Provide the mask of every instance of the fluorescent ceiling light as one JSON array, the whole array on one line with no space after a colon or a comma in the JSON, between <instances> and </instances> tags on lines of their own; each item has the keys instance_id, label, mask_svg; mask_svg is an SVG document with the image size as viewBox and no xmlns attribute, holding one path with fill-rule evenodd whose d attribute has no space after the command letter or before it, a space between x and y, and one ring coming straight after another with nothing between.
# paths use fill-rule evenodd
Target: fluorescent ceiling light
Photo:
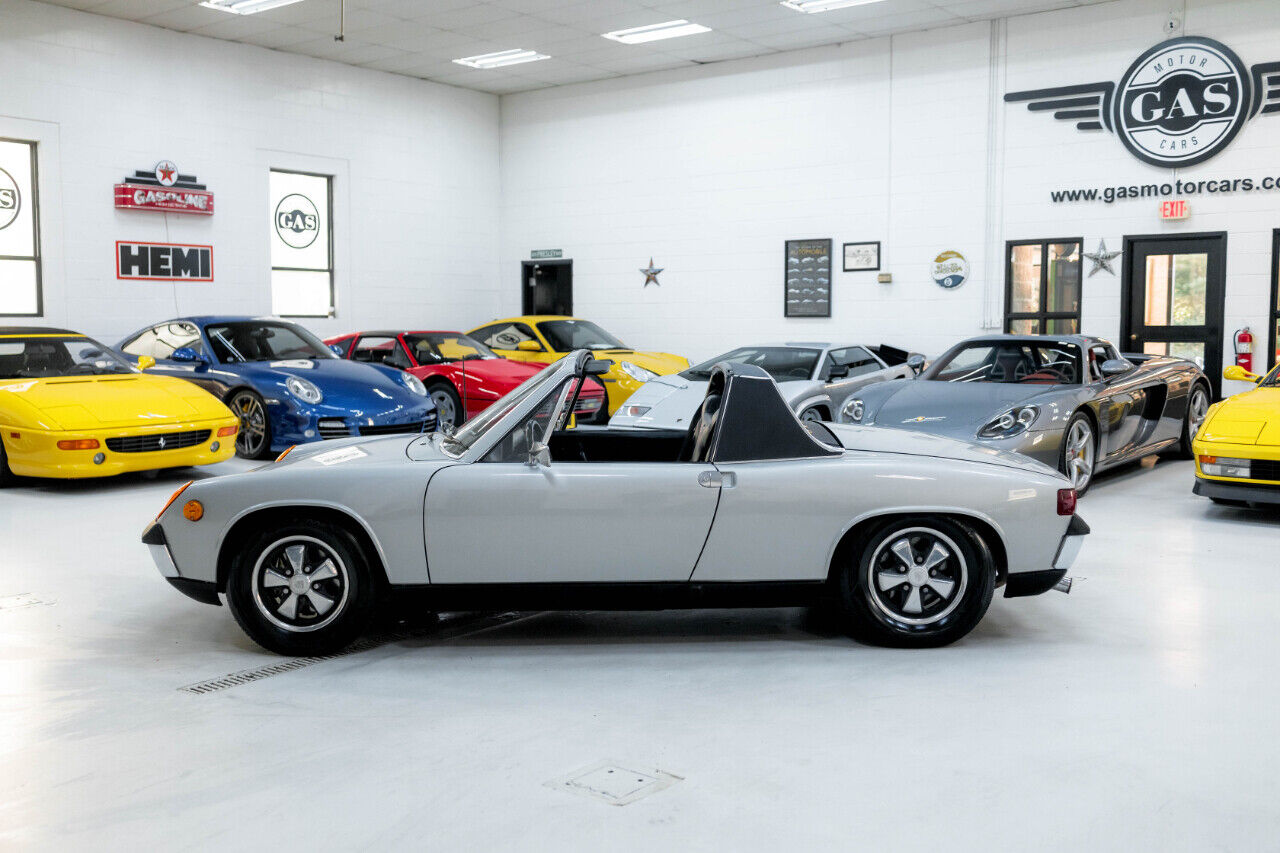
<instances>
[{"instance_id":1,"label":"fluorescent ceiling light","mask_svg":"<svg viewBox=\"0 0 1280 853\"><path fill-rule=\"evenodd\" d=\"M819 13L847 7L865 5L883 1L881 0L782 0L780 5L803 13Z\"/></svg>"},{"instance_id":2,"label":"fluorescent ceiling light","mask_svg":"<svg viewBox=\"0 0 1280 853\"><path fill-rule=\"evenodd\" d=\"M710 28L684 20L675 20L663 23L621 30L603 34L603 37L627 44L635 44L708 32Z\"/></svg>"},{"instance_id":3,"label":"fluorescent ceiling light","mask_svg":"<svg viewBox=\"0 0 1280 853\"><path fill-rule=\"evenodd\" d=\"M551 57L532 50L522 49L504 51L456 59L452 62L479 69L491 69L516 64L546 59Z\"/></svg>"},{"instance_id":4,"label":"fluorescent ceiling light","mask_svg":"<svg viewBox=\"0 0 1280 853\"><path fill-rule=\"evenodd\" d=\"M248 15L300 2L300 0L204 0L198 5L209 8L240 15Z\"/></svg>"}]
</instances>

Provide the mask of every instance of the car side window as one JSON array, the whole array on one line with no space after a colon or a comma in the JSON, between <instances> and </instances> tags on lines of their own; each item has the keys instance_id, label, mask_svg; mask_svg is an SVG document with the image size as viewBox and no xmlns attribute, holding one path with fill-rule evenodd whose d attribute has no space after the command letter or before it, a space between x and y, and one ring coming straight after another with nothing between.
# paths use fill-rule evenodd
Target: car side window
<instances>
[{"instance_id":1,"label":"car side window","mask_svg":"<svg viewBox=\"0 0 1280 853\"><path fill-rule=\"evenodd\" d=\"M484 327L474 332L471 336L478 339L487 346L498 349L515 349L519 343L530 340L539 342L530 326L520 323L499 323Z\"/></svg>"},{"instance_id":2,"label":"car side window","mask_svg":"<svg viewBox=\"0 0 1280 853\"><path fill-rule=\"evenodd\" d=\"M146 330L122 347L125 353L137 356L150 356L159 360L170 358L175 349L185 347L193 349L203 356L203 349L198 328L191 323L171 322L158 325Z\"/></svg>"},{"instance_id":3,"label":"car side window","mask_svg":"<svg viewBox=\"0 0 1280 853\"><path fill-rule=\"evenodd\" d=\"M882 369L881 363L868 351L864 347L855 346L831 351L828 356L828 361L825 370L828 377L830 376L831 368L835 366L848 366L848 377L854 377L874 372Z\"/></svg>"},{"instance_id":4,"label":"car side window","mask_svg":"<svg viewBox=\"0 0 1280 853\"><path fill-rule=\"evenodd\" d=\"M367 336L359 339L351 355L352 360L370 363L389 363L394 353L401 348L398 341L394 337L378 336Z\"/></svg>"},{"instance_id":5,"label":"car side window","mask_svg":"<svg viewBox=\"0 0 1280 853\"><path fill-rule=\"evenodd\" d=\"M413 366L401 343L396 339L391 351L386 357L382 363L399 369L406 370Z\"/></svg>"},{"instance_id":6,"label":"car side window","mask_svg":"<svg viewBox=\"0 0 1280 853\"><path fill-rule=\"evenodd\" d=\"M1101 370L1102 363L1115 357L1114 353L1109 348L1104 345L1094 345L1089 352L1089 368L1091 381L1099 381L1103 378Z\"/></svg>"}]
</instances>

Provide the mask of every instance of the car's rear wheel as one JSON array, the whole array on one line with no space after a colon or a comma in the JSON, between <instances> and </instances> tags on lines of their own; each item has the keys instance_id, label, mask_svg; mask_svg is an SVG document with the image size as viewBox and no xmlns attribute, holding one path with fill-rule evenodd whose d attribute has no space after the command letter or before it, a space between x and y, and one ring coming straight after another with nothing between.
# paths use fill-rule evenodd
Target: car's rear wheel
<instances>
[{"instance_id":1,"label":"car's rear wheel","mask_svg":"<svg viewBox=\"0 0 1280 853\"><path fill-rule=\"evenodd\" d=\"M226 404L240 420L240 427L236 437L236 454L244 458L253 459L263 459L270 455L271 447L271 426L265 403L260 395L250 389L240 389L232 394Z\"/></svg>"},{"instance_id":2,"label":"car's rear wheel","mask_svg":"<svg viewBox=\"0 0 1280 853\"><path fill-rule=\"evenodd\" d=\"M376 597L372 574L356 540L342 528L306 520L299 520L261 530L245 539L244 544L232 558L226 584L227 602L238 624L260 646L281 654L299 656L323 655L339 651L360 635L372 618Z\"/></svg>"},{"instance_id":3,"label":"car's rear wheel","mask_svg":"<svg viewBox=\"0 0 1280 853\"><path fill-rule=\"evenodd\" d=\"M436 407L439 427L451 426L455 427L460 426L465 420L465 411L459 395L451 383L440 381L428 384L427 389Z\"/></svg>"},{"instance_id":4,"label":"car's rear wheel","mask_svg":"<svg viewBox=\"0 0 1280 853\"><path fill-rule=\"evenodd\" d=\"M868 532L839 574L840 596L851 636L863 642L896 647L931 647L949 644L968 634L981 620L993 598L996 576L995 566L985 542L974 530L945 518L926 516L891 521Z\"/></svg>"},{"instance_id":5,"label":"car's rear wheel","mask_svg":"<svg viewBox=\"0 0 1280 853\"><path fill-rule=\"evenodd\" d=\"M1193 454L1192 441L1206 418L1210 404L1209 399L1209 392L1203 384L1197 382L1193 385L1188 397L1187 413L1183 423L1181 442L1179 447L1180 453L1184 458L1191 458Z\"/></svg>"},{"instance_id":6,"label":"car's rear wheel","mask_svg":"<svg viewBox=\"0 0 1280 853\"><path fill-rule=\"evenodd\" d=\"M1078 411L1072 418L1064 432L1062 448L1059 463L1059 470L1070 480L1078 496L1085 493L1092 481L1096 466L1097 443L1092 424L1088 416Z\"/></svg>"},{"instance_id":7,"label":"car's rear wheel","mask_svg":"<svg viewBox=\"0 0 1280 853\"><path fill-rule=\"evenodd\" d=\"M800 421L819 422L831 419L823 407L815 405L805 409L800 413L799 417Z\"/></svg>"}]
</instances>

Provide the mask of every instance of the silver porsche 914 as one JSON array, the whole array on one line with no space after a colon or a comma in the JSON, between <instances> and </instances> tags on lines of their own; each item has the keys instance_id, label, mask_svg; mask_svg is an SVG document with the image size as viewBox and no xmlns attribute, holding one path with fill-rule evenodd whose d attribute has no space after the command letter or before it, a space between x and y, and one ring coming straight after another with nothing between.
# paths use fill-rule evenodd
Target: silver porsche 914
<instances>
[{"instance_id":1,"label":"silver porsche 914","mask_svg":"<svg viewBox=\"0 0 1280 853\"><path fill-rule=\"evenodd\" d=\"M189 483L179 490L142 535L163 575L179 590L204 603L226 601L240 626L260 645L286 655L333 653L361 634L380 607L411 600L427 610L635 609L804 606L830 600L855 638L874 643L918 647L951 643L978 625L998 587L1010 598L1062 587L1089 527L1075 514L1075 493L1067 478L1024 456L942 437L868 427L801 422L760 367L729 363L717 366L688 430L624 430L576 425L570 416L584 377L609 367L579 350L532 377L453 434L342 440L296 449L258 470Z\"/></svg>"}]
</instances>

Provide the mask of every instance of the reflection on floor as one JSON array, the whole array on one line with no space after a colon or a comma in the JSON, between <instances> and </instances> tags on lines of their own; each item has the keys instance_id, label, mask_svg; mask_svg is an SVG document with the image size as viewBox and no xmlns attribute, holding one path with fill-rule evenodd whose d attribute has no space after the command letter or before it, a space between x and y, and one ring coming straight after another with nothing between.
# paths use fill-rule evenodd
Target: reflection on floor
<instances>
[{"instance_id":1,"label":"reflection on floor","mask_svg":"<svg viewBox=\"0 0 1280 853\"><path fill-rule=\"evenodd\" d=\"M975 849L1259 849L1275 845L1278 705L1278 515L1222 509L1191 495L1190 463L1163 461L1102 477L1080 507L1094 532L1083 550L1072 595L995 602L985 623L960 645L933 651L894 651L858 646L804 611L531 614L397 636L368 650L197 694L179 688L283 662L245 640L226 610L189 602L160 580L137 536L186 473L94 483L27 484L0 493L0 848L8 849L347 848L373 849L851 850ZM575 796L555 780L577 779L608 796ZM606 774L614 767L640 774L623 785ZM680 781L650 790L648 778Z\"/></svg>"}]
</instances>

